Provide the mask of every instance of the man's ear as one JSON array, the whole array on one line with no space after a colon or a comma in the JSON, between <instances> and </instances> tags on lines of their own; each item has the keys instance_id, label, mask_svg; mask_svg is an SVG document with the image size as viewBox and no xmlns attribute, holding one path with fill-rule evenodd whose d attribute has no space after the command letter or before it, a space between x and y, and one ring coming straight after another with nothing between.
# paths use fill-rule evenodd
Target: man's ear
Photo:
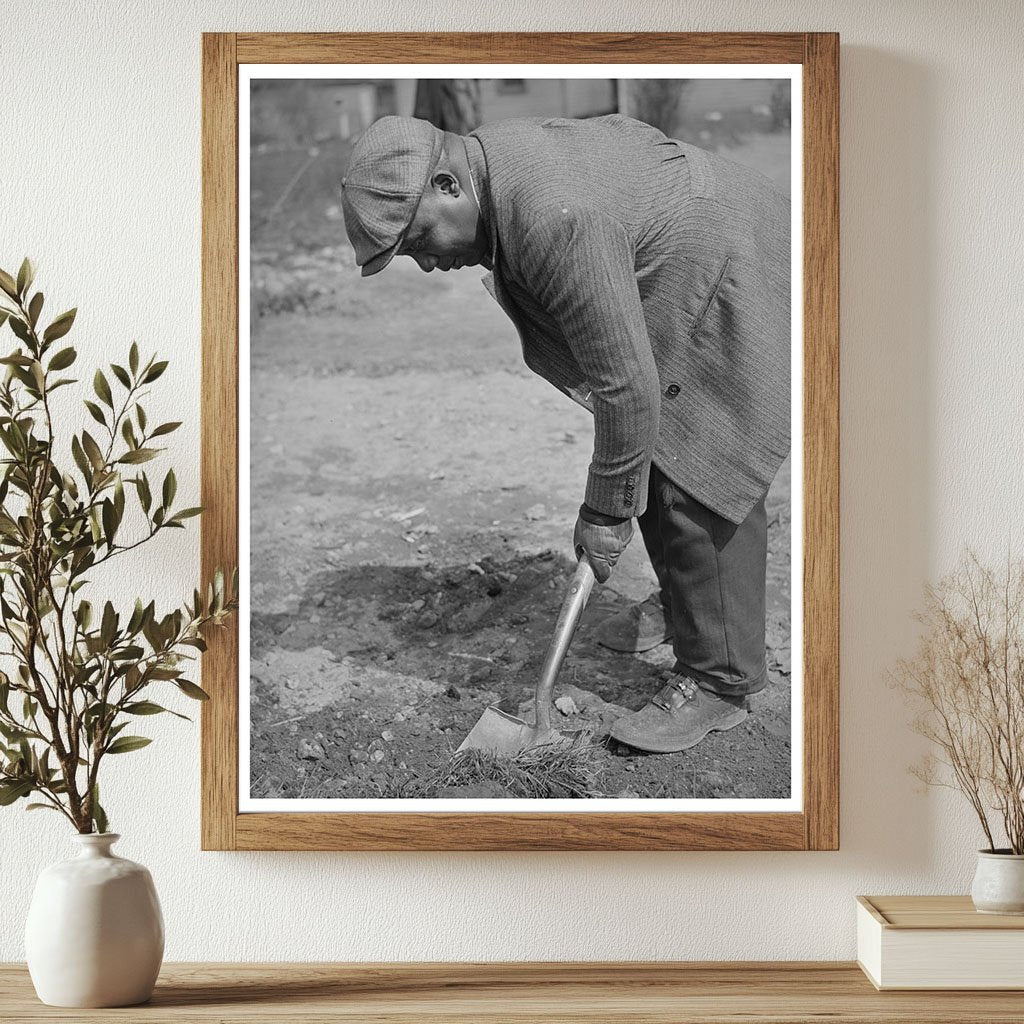
<instances>
[{"instance_id":1,"label":"man's ear","mask_svg":"<svg viewBox=\"0 0 1024 1024\"><path fill-rule=\"evenodd\" d=\"M456 199L461 193L461 186L457 178L450 172L446 170L436 172L432 179L432 184L435 189Z\"/></svg>"}]
</instances>

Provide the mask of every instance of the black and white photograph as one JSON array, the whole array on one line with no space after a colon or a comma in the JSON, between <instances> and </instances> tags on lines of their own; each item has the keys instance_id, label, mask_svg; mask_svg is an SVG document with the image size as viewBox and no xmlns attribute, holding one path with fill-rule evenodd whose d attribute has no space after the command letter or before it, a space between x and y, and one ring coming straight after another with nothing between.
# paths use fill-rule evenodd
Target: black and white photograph
<instances>
[{"instance_id":1,"label":"black and white photograph","mask_svg":"<svg viewBox=\"0 0 1024 1024\"><path fill-rule=\"evenodd\" d=\"M801 637L800 266L800 80L788 66L662 66L659 77L596 77L600 68L521 66L522 78L457 78L435 65L395 77L373 77L388 68L254 68L240 87L240 558L242 563L240 748L241 809L783 810L800 808Z\"/></svg>"}]
</instances>

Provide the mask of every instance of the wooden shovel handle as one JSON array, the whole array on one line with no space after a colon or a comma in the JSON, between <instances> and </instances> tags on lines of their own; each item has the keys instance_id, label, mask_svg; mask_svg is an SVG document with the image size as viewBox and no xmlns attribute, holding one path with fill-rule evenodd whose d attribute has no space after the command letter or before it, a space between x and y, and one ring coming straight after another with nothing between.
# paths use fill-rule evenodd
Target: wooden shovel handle
<instances>
[{"instance_id":1,"label":"wooden shovel handle","mask_svg":"<svg viewBox=\"0 0 1024 1024\"><path fill-rule=\"evenodd\" d=\"M540 733L550 732L550 711L554 684L563 663L582 613L586 605L595 582L594 570L584 554L580 559L561 607L552 639L546 655L535 693L536 719L536 730Z\"/></svg>"}]
</instances>

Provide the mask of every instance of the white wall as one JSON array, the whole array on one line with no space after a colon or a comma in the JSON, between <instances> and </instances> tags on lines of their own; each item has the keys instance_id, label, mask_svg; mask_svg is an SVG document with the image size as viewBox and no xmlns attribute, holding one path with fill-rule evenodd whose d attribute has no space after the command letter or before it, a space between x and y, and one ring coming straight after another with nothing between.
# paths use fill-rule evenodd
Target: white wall
<instances>
[{"instance_id":1,"label":"white wall","mask_svg":"<svg viewBox=\"0 0 1024 1024\"><path fill-rule=\"evenodd\" d=\"M187 421L172 447L183 497L198 495L200 226L199 35L202 30L839 30L842 34L842 849L838 853L385 855L201 853L198 848L198 731L178 722L161 724L159 740L146 753L123 759L107 790L125 854L150 866L164 902L170 959L669 959L850 958L854 950L854 895L861 892L966 892L979 836L963 806L940 791L920 794L904 767L917 748L900 701L886 686L885 673L913 637L910 615L923 582L954 562L966 542L995 558L1020 541L1024 289L1019 286L1024 225L1019 60L1024 34L1017 1L843 0L719 0L444 2L130 2L126 0L7 0L0 38L0 267L32 253L56 305L82 307L75 335L85 365L121 356L132 337L174 359L151 413ZM20 933L35 872L72 846L55 816L27 814L0 810L0 960L23 957ZM139 583L168 604L189 594L198 570L197 527L156 544L137 565ZM134 597L132 584L118 579L118 594Z\"/></svg>"}]
</instances>

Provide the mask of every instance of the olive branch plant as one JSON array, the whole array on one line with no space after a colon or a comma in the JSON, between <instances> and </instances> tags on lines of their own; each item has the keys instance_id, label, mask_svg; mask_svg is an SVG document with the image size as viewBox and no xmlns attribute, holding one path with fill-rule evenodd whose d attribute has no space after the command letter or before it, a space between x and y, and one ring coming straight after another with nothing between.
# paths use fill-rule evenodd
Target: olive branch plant
<instances>
[{"instance_id":1,"label":"olive branch plant","mask_svg":"<svg viewBox=\"0 0 1024 1024\"><path fill-rule=\"evenodd\" d=\"M35 270L27 258L15 276L0 270L0 329L6 321L18 344L0 363L5 368L0 390L0 663L0 682L0 806L37 797L27 808L49 808L63 814L80 833L109 830L99 794L99 770L105 758L146 747L152 739L123 732L135 719L165 713L188 719L149 697L159 685L174 687L189 698L206 701L208 694L184 674L207 646L202 635L208 626L223 626L237 604L237 568L226 587L223 570L181 607L158 617L154 601L136 600L131 613L121 615L109 599L96 609L83 593L90 571L152 540L160 531L182 527L201 507L172 508L177 488L173 468L166 471L157 497L143 466L164 451L153 443L180 427L179 421L150 425L141 401L169 364L153 357L143 362L133 341L125 364L109 364L110 376L97 368L91 384L96 396L83 401L97 427L70 433L70 465L63 465L56 446L61 439L50 405L54 392L78 381L62 374L77 361L75 348L56 344L72 330L76 309L61 313L44 328L39 321L45 296L32 288ZM127 492L133 490L146 527L130 538L123 527Z\"/></svg>"},{"instance_id":2,"label":"olive branch plant","mask_svg":"<svg viewBox=\"0 0 1024 1024\"><path fill-rule=\"evenodd\" d=\"M923 629L915 656L900 661L892 678L919 711L911 727L936 745L939 754L930 753L910 771L924 783L960 790L976 813L991 852L996 852L1000 828L1013 854L1024 854L1024 561L1008 557L1005 570L996 571L984 564L970 551L960 565L936 585L927 587L924 608L916 617Z\"/></svg>"}]
</instances>

